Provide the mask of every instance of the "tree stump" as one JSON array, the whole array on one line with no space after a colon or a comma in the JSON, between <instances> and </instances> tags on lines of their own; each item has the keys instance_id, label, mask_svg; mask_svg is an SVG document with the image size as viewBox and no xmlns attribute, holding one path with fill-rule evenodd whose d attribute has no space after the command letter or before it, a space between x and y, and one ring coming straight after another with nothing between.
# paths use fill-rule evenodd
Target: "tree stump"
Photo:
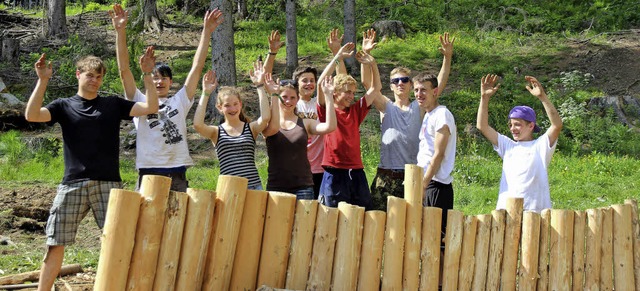
<instances>
[{"instance_id":1,"label":"tree stump","mask_svg":"<svg viewBox=\"0 0 640 291\"><path fill-rule=\"evenodd\" d=\"M3 38L2 41L1 57L0 58L3 62L8 62L14 65L19 65L19 57L20 43L18 39L10 38Z\"/></svg>"}]
</instances>

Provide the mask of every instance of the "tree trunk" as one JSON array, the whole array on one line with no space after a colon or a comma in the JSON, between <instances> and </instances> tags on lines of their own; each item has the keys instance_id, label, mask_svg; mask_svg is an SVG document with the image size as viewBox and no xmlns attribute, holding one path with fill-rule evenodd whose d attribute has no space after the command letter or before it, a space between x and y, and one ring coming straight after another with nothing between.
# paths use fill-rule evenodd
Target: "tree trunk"
<instances>
[{"instance_id":1,"label":"tree trunk","mask_svg":"<svg viewBox=\"0 0 640 291\"><path fill-rule=\"evenodd\" d=\"M7 38L1 40L0 59L2 61L10 63L16 66L19 65L20 40L13 38Z\"/></svg>"},{"instance_id":2,"label":"tree trunk","mask_svg":"<svg viewBox=\"0 0 640 291\"><path fill-rule=\"evenodd\" d=\"M66 15L65 8L66 4L65 0L48 0L47 25L48 29L46 33L47 37L62 39L66 39L68 35L68 31L66 23Z\"/></svg>"},{"instance_id":3,"label":"tree trunk","mask_svg":"<svg viewBox=\"0 0 640 291\"><path fill-rule=\"evenodd\" d=\"M159 32L163 30L163 24L158 14L157 7L157 0L141 0L142 13L139 15L142 17L144 25L144 30L152 32Z\"/></svg>"},{"instance_id":4,"label":"tree trunk","mask_svg":"<svg viewBox=\"0 0 640 291\"><path fill-rule=\"evenodd\" d=\"M355 9L355 0L344 0L344 42L346 43L351 42L356 43L356 32ZM352 74L357 71L358 67L354 56L349 58L345 59L345 64L349 72Z\"/></svg>"},{"instance_id":5,"label":"tree trunk","mask_svg":"<svg viewBox=\"0 0 640 291\"><path fill-rule=\"evenodd\" d=\"M290 77L298 65L298 49L297 38L296 15L296 1L292 0L286 0L286 42L287 40L286 49L286 69L285 76Z\"/></svg>"},{"instance_id":6,"label":"tree trunk","mask_svg":"<svg viewBox=\"0 0 640 291\"><path fill-rule=\"evenodd\" d=\"M224 20L213 33L211 42L212 60L212 68L216 73L218 80L219 86L236 86L236 65L235 56L234 33L234 23L232 15L233 11L233 4L232 0L212 0L210 3L210 10L217 8L221 10L224 16ZM208 108L208 113L213 115L213 119L217 121L218 117L218 112L215 107L216 98L211 98ZM213 96L217 96L217 89L213 92Z\"/></svg>"},{"instance_id":7,"label":"tree trunk","mask_svg":"<svg viewBox=\"0 0 640 291\"><path fill-rule=\"evenodd\" d=\"M237 18L243 20L247 18L248 16L248 11L247 4L245 0L237 0Z\"/></svg>"}]
</instances>

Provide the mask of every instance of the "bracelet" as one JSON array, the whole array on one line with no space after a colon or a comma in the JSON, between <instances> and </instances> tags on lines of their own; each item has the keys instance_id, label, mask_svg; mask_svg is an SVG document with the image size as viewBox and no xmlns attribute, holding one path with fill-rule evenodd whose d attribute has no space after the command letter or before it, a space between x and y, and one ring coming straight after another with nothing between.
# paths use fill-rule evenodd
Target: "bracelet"
<instances>
[{"instance_id":1,"label":"bracelet","mask_svg":"<svg viewBox=\"0 0 640 291\"><path fill-rule=\"evenodd\" d=\"M264 84L260 84L252 86L257 89L260 88L264 87Z\"/></svg>"},{"instance_id":2,"label":"bracelet","mask_svg":"<svg viewBox=\"0 0 640 291\"><path fill-rule=\"evenodd\" d=\"M142 78L146 77L144 76L148 76L152 75L152 72L142 72L141 77Z\"/></svg>"},{"instance_id":3,"label":"bracelet","mask_svg":"<svg viewBox=\"0 0 640 291\"><path fill-rule=\"evenodd\" d=\"M277 52L273 52L269 51L268 54L271 55L277 55Z\"/></svg>"},{"instance_id":4,"label":"bracelet","mask_svg":"<svg viewBox=\"0 0 640 291\"><path fill-rule=\"evenodd\" d=\"M335 64L338 65L340 64L340 62L339 58L336 58L335 60Z\"/></svg>"}]
</instances>

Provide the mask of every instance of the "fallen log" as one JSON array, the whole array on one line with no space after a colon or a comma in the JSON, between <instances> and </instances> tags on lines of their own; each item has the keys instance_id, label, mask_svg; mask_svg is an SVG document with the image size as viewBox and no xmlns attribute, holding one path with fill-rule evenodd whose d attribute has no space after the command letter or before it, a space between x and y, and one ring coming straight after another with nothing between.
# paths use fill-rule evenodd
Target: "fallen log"
<instances>
[{"instance_id":1,"label":"fallen log","mask_svg":"<svg viewBox=\"0 0 640 291\"><path fill-rule=\"evenodd\" d=\"M36 288L38 287L38 283L32 283L28 284L24 284L8 285L0 285L0 290L17 290L29 288Z\"/></svg>"},{"instance_id":2,"label":"fallen log","mask_svg":"<svg viewBox=\"0 0 640 291\"><path fill-rule=\"evenodd\" d=\"M39 280L40 270L11 275L0 277L0 285L6 285L21 284L28 281L35 282ZM66 265L62 267L59 273L59 276L64 276L79 273L83 271L80 264L72 264L70 265ZM0 289L6 289L6 286L2 286Z\"/></svg>"}]
</instances>

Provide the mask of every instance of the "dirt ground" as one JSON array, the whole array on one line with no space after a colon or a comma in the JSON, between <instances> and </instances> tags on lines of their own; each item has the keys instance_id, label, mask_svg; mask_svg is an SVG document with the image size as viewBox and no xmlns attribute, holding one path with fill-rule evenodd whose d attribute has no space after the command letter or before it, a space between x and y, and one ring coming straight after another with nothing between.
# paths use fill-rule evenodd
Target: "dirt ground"
<instances>
[{"instance_id":1,"label":"dirt ground","mask_svg":"<svg viewBox=\"0 0 640 291\"><path fill-rule=\"evenodd\" d=\"M603 36L607 39L605 44L595 44L591 41L578 40L570 42L570 48L552 70L563 71L577 69L583 72L589 72L595 76L593 83L611 95L627 95L638 96L640 92L640 61L640 30L632 30ZM56 188L36 183L25 185L2 182L0 188L0 238L5 237L17 244L30 244L35 249L44 249L44 228ZM183 51L195 50L200 33L200 26L190 27L168 27L160 34L143 34L146 44L155 46L159 61L178 57ZM105 12L104 14L90 14L82 20L75 17L69 21L71 30L80 29L84 33L111 39L115 38L110 28L110 21ZM82 247L98 249L100 233L91 217L84 221L76 242ZM75 286L72 290L90 290L86 285L93 281L94 273L90 270L84 274L69 276L63 279ZM22 49L38 51L39 45L27 42ZM202 141L202 154L209 154L213 147ZM102 24L98 26L92 25L82 25L89 21ZM29 26L36 31L40 25L36 23ZM455 90L455 84L450 83L452 87L446 90ZM382 74L387 75L388 69L384 68ZM58 287L62 288L65 282L59 282ZM4 249L3 254L11 251ZM5 30L11 27L0 27ZM181 84L175 84L176 88Z\"/></svg>"}]
</instances>

